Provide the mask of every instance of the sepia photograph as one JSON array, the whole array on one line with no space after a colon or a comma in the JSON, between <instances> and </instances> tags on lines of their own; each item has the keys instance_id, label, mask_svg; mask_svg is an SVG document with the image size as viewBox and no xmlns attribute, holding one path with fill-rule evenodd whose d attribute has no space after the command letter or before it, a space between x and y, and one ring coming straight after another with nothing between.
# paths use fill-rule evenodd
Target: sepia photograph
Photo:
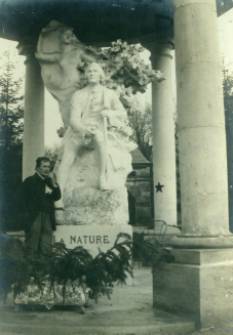
<instances>
[{"instance_id":1,"label":"sepia photograph","mask_svg":"<svg viewBox=\"0 0 233 335\"><path fill-rule=\"evenodd\" d=\"M233 0L0 0L0 335L233 335Z\"/></svg>"}]
</instances>

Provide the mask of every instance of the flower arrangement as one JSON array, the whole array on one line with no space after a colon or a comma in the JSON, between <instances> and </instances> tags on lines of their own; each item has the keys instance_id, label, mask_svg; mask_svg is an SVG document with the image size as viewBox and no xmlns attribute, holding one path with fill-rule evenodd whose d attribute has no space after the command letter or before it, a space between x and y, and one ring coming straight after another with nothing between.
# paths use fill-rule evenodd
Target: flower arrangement
<instances>
[{"instance_id":1,"label":"flower arrangement","mask_svg":"<svg viewBox=\"0 0 233 335\"><path fill-rule=\"evenodd\" d=\"M119 40L112 42L110 48L102 48L99 55L105 62L106 65L105 70L107 74L108 82L107 84L112 88L120 89L120 88L124 91L128 89L132 90L132 93L140 92L144 93L146 90L148 84L154 81L160 81L164 79L162 73L158 70L153 69L150 62L146 60L145 53L145 48L138 44L129 44L126 42L119 39Z\"/></svg>"},{"instance_id":2,"label":"flower arrangement","mask_svg":"<svg viewBox=\"0 0 233 335\"><path fill-rule=\"evenodd\" d=\"M110 298L114 288L117 283L125 284L128 276L133 276L132 263L132 253L136 254L141 260L148 265L156 267L164 261L168 262L173 259L168 248L164 248L163 242L153 237L149 239L133 243L130 236L121 232L117 237L112 247L105 252L100 251L94 258L85 248L79 246L69 250L63 243L55 243L50 254L44 255L26 256L23 244L19 240L11 238L0 244L0 298L4 301L9 293L13 292L14 300L15 304L24 305L41 305L49 309L56 305L61 305L86 306L91 299L97 302L99 297L104 295Z\"/></svg>"},{"instance_id":3,"label":"flower arrangement","mask_svg":"<svg viewBox=\"0 0 233 335\"><path fill-rule=\"evenodd\" d=\"M41 304L47 306L52 306L57 304L70 305L85 305L89 299L98 300L99 296L106 295L110 298L115 283L125 283L128 276L132 274L131 260L132 254L132 242L129 235L123 233L118 235L114 244L110 249L105 252L100 251L98 255L94 257L90 254L88 250L80 246L73 249L69 249L62 243L55 243L51 253L46 255L37 255L29 257L25 255L22 244L17 240L11 239L7 247L1 248L0 259L0 292L3 299L13 290L14 300L16 304ZM14 254L7 252L13 245L17 244Z\"/></svg>"}]
</instances>

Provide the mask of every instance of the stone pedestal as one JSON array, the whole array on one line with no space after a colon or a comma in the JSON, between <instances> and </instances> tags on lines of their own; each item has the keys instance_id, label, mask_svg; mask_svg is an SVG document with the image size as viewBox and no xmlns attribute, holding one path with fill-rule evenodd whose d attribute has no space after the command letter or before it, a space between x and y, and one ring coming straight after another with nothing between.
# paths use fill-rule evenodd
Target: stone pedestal
<instances>
[{"instance_id":1,"label":"stone pedestal","mask_svg":"<svg viewBox=\"0 0 233 335\"><path fill-rule=\"evenodd\" d=\"M233 307L233 249L217 249L207 250L201 249L197 250L193 249L185 249L181 250L175 250L172 252L174 256L174 262L164 264L161 268L153 270L154 280L154 304L155 308L160 308L180 314L183 314L195 320L198 327L206 327L223 324L233 321L233 317L232 313Z\"/></svg>"},{"instance_id":2,"label":"stone pedestal","mask_svg":"<svg viewBox=\"0 0 233 335\"><path fill-rule=\"evenodd\" d=\"M111 248L113 246L118 234L121 233L125 233L132 236L132 227L129 225L122 225L113 226L105 224L101 225L95 223L91 225L58 225L55 234L55 241L58 242L63 241L67 247L72 249L78 246L81 246L90 251L93 256L97 255L100 250L104 252Z\"/></svg>"}]
</instances>

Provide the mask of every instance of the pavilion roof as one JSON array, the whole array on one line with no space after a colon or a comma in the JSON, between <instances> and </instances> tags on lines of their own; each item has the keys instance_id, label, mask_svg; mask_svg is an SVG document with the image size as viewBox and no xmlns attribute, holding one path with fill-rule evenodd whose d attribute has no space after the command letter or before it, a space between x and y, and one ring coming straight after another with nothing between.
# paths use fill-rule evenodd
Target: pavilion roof
<instances>
[{"instance_id":1,"label":"pavilion roof","mask_svg":"<svg viewBox=\"0 0 233 335\"><path fill-rule=\"evenodd\" d=\"M85 43L97 43L104 44L119 38L130 41L140 41L145 37L149 38L155 35L160 38L173 36L173 0L0 0L0 37L20 41L29 39L36 40L42 27L46 26L50 20L54 19L74 28L74 30L80 40ZM219 14L233 6L232 0L217 0Z\"/></svg>"}]
</instances>

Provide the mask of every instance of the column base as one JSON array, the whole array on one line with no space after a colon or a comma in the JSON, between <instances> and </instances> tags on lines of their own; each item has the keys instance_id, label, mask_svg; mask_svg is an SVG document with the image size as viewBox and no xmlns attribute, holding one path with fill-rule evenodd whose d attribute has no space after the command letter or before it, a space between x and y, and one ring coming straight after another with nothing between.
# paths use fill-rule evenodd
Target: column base
<instances>
[{"instance_id":1,"label":"column base","mask_svg":"<svg viewBox=\"0 0 233 335\"><path fill-rule=\"evenodd\" d=\"M176 225L168 225L165 221L161 220L155 220L154 225L154 233L159 236L159 235L163 235L174 236L179 235L181 232L180 228Z\"/></svg>"},{"instance_id":2,"label":"column base","mask_svg":"<svg viewBox=\"0 0 233 335\"><path fill-rule=\"evenodd\" d=\"M154 304L155 308L163 309L178 314L185 315L192 318L196 323L197 327L207 327L233 321L232 311L233 307L233 248L227 249L213 249L207 250L183 249L173 249L174 261L171 263L165 263L161 267L153 269L154 289L153 287L154 297Z\"/></svg>"},{"instance_id":3,"label":"column base","mask_svg":"<svg viewBox=\"0 0 233 335\"><path fill-rule=\"evenodd\" d=\"M233 248L233 234L220 235L212 236L199 236L187 235L179 234L181 235L172 236L172 237L169 242L169 245L176 247L174 248L191 249L195 248L194 249L198 248L202 249L223 248Z\"/></svg>"}]
</instances>

